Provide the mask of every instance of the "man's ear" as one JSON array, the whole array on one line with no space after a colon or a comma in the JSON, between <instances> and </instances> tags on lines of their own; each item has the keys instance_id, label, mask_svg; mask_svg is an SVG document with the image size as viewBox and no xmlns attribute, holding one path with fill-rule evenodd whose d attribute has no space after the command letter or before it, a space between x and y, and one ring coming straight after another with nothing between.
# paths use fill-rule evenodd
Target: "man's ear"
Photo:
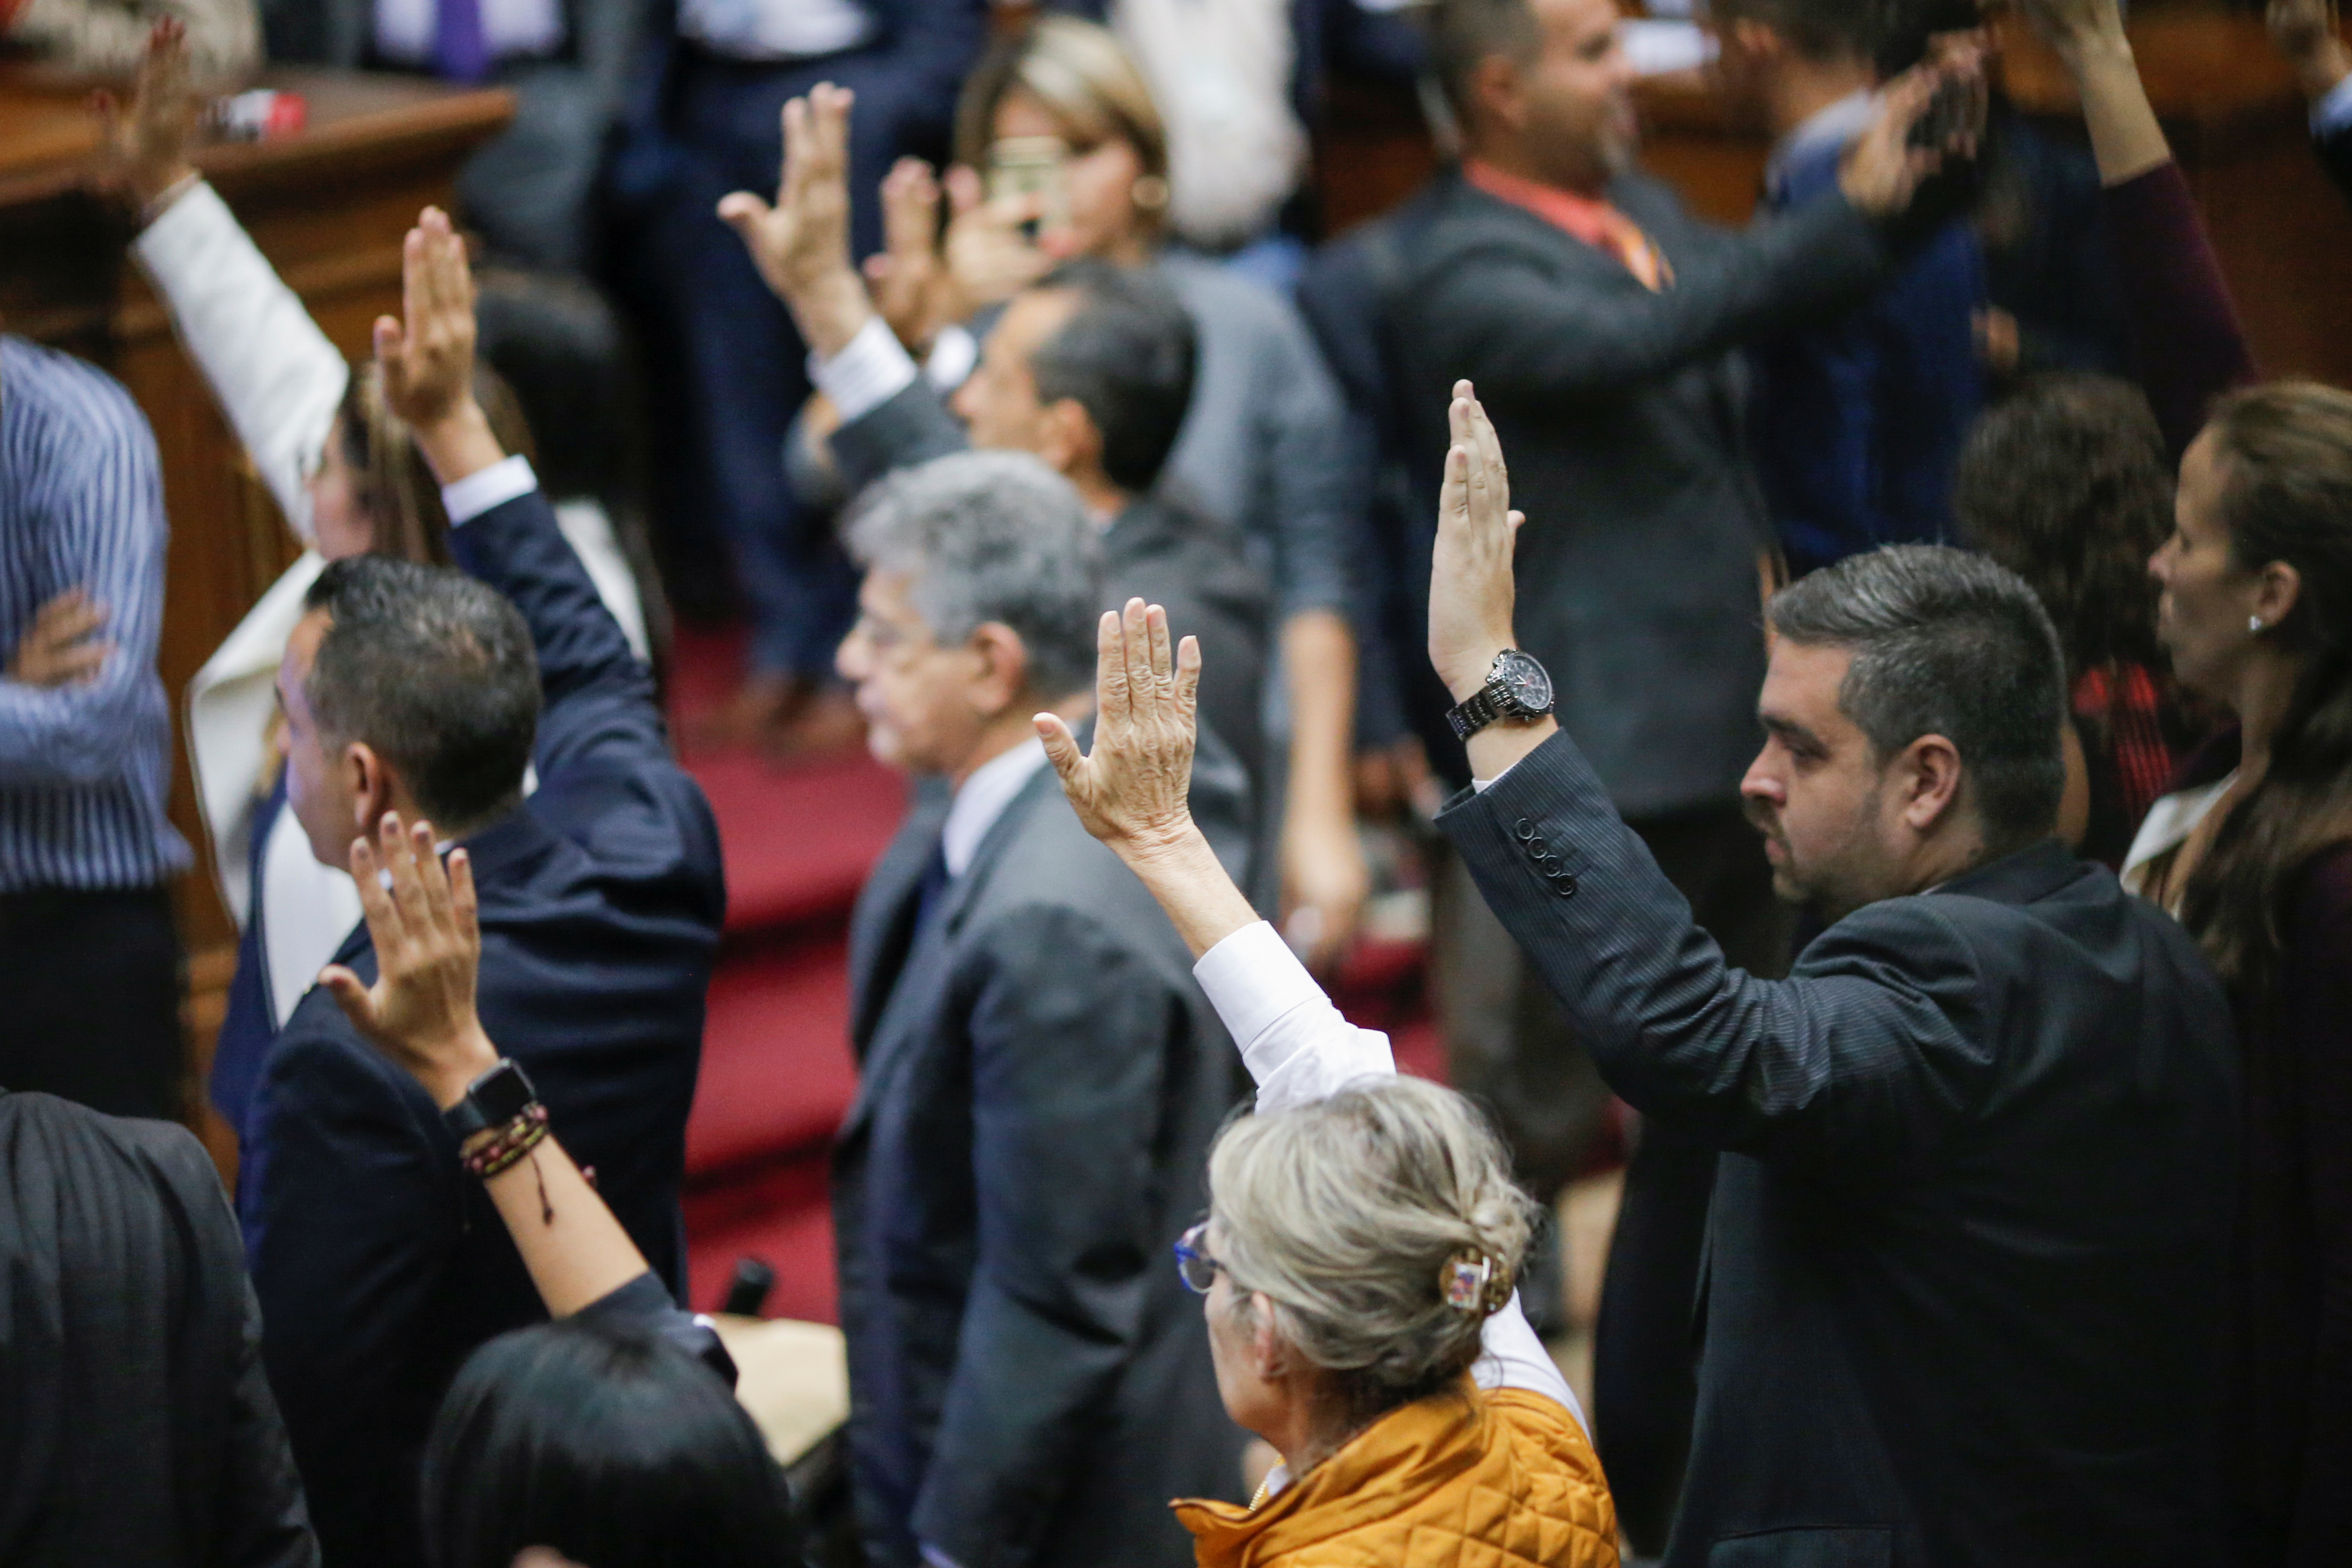
<instances>
[{"instance_id":1,"label":"man's ear","mask_svg":"<svg viewBox=\"0 0 2352 1568\"><path fill-rule=\"evenodd\" d=\"M346 742L337 758L352 806L355 836L371 837L380 816L392 806L391 773L383 757L363 742Z\"/></svg>"},{"instance_id":2,"label":"man's ear","mask_svg":"<svg viewBox=\"0 0 2352 1568\"><path fill-rule=\"evenodd\" d=\"M1496 53L1485 56L1471 71L1467 99L1477 114L1507 128L1523 130L1526 115L1519 63L1505 54Z\"/></svg>"},{"instance_id":3,"label":"man's ear","mask_svg":"<svg viewBox=\"0 0 2352 1568\"><path fill-rule=\"evenodd\" d=\"M1056 471L1074 479L1099 471L1103 444L1100 430L1082 404L1073 397L1064 397L1044 407L1041 418L1041 447L1037 456Z\"/></svg>"},{"instance_id":4,"label":"man's ear","mask_svg":"<svg viewBox=\"0 0 2352 1568\"><path fill-rule=\"evenodd\" d=\"M973 696L975 706L986 716L992 719L1024 700L1028 689L1028 660L1025 646L1019 633L1002 622L990 621L976 628L966 646L977 660Z\"/></svg>"},{"instance_id":5,"label":"man's ear","mask_svg":"<svg viewBox=\"0 0 2352 1568\"><path fill-rule=\"evenodd\" d=\"M1963 785L1962 762L1957 748L1944 736L1930 733L1913 741L1897 762L1894 782L1903 821L1915 831L1925 834L1945 820L1959 800Z\"/></svg>"}]
</instances>

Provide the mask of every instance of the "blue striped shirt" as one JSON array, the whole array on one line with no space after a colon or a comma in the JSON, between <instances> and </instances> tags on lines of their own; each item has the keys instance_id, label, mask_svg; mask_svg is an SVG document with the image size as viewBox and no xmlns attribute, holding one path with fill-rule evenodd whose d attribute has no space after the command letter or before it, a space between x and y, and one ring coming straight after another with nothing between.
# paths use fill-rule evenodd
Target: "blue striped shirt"
<instances>
[{"instance_id":1,"label":"blue striped shirt","mask_svg":"<svg viewBox=\"0 0 2352 1568\"><path fill-rule=\"evenodd\" d=\"M148 423L123 387L93 366L12 336L0 336L0 666L5 663L43 604L73 588L84 588L107 615L100 635L113 646L95 681L47 689L0 677L0 893L37 888L121 889L157 885L189 863L189 849L167 820L171 733L167 701L156 668L167 535L156 447Z\"/></svg>"}]
</instances>

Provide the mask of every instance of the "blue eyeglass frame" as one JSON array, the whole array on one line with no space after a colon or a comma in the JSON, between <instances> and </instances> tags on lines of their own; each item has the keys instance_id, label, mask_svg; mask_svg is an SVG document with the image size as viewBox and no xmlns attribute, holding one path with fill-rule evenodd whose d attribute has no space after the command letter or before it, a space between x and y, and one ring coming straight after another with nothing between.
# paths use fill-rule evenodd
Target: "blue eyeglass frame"
<instances>
[{"instance_id":1,"label":"blue eyeglass frame","mask_svg":"<svg viewBox=\"0 0 2352 1568\"><path fill-rule=\"evenodd\" d=\"M1191 1227L1175 1241L1172 1247L1181 1279L1187 1288L1195 1293L1205 1296L1213 1289L1215 1274L1225 1267L1206 1250L1204 1243L1208 1221L1202 1220Z\"/></svg>"}]
</instances>

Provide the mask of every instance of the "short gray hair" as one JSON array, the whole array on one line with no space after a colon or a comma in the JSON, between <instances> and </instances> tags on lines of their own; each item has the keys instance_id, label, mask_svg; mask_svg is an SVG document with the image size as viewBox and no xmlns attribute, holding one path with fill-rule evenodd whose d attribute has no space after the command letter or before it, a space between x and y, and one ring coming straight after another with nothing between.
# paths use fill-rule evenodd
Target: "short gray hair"
<instances>
[{"instance_id":1,"label":"short gray hair","mask_svg":"<svg viewBox=\"0 0 2352 1568\"><path fill-rule=\"evenodd\" d=\"M1318 1103L1233 1121L1212 1150L1209 1169L1214 1251L1238 1290L1262 1292L1273 1301L1277 1331L1300 1355L1332 1376L1352 1423L1445 1389L1477 1360L1486 1311L1450 1305L1444 1291L1451 1260L1464 1254L1490 1260L1503 1289L1517 1273L1530 1234L1535 1205L1512 1182L1503 1145L1481 1112L1458 1092L1416 1078L1398 1077L1357 1085Z\"/></svg>"},{"instance_id":2,"label":"short gray hair","mask_svg":"<svg viewBox=\"0 0 2352 1568\"><path fill-rule=\"evenodd\" d=\"M2039 599L2021 577L1983 555L1943 545L1888 545L1814 572L1775 595L1767 611L1773 631L1796 645L1847 648L1853 656L1838 694L1839 710L1861 729L1882 763L1923 735L1940 734L1955 746L1973 784L1988 849L2007 853L2052 833L2065 783L2060 726L2067 721L2064 664L2054 628Z\"/></svg>"},{"instance_id":3,"label":"short gray hair","mask_svg":"<svg viewBox=\"0 0 2352 1568\"><path fill-rule=\"evenodd\" d=\"M1009 452L971 452L949 456L890 475L870 487L853 510L846 529L849 549L861 566L904 573L911 581L911 598L935 639L944 646L961 643L985 623L1001 623L1018 634L1026 650L1031 688L1039 698L1056 699L1093 686L1097 621L1104 605L1104 561L1099 531L1073 485L1032 455Z\"/></svg>"}]
</instances>

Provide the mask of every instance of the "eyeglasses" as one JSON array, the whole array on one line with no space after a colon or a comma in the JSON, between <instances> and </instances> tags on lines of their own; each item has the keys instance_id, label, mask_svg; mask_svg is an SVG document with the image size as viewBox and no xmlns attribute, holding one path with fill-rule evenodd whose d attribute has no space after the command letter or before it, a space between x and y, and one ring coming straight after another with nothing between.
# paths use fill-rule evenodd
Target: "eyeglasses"
<instances>
[{"instance_id":1,"label":"eyeglasses","mask_svg":"<svg viewBox=\"0 0 2352 1568\"><path fill-rule=\"evenodd\" d=\"M1195 1293L1205 1295L1211 1291L1216 1273L1224 1266L1206 1250L1205 1238L1208 1222L1204 1219L1188 1229L1173 1245L1178 1269L1185 1285Z\"/></svg>"}]
</instances>

